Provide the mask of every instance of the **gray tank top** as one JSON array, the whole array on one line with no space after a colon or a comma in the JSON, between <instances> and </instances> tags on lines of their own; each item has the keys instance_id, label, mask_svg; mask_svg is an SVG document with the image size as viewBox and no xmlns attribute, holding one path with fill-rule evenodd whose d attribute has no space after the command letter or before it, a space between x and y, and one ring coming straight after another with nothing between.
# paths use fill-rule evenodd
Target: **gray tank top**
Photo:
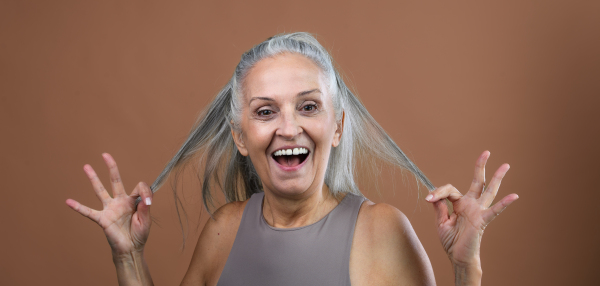
<instances>
[{"instance_id":1,"label":"gray tank top","mask_svg":"<svg viewBox=\"0 0 600 286\"><path fill-rule=\"evenodd\" d=\"M349 266L350 253L356 221L361 204L366 200L364 197L348 193L334 209L319 221L310 225L294 228L275 228L268 225L262 214L262 204L265 193L257 193L252 195L245 207L239 228L232 248L217 285L221 286L238 285L259 285L263 286L298 285L350 285Z\"/></svg>"}]
</instances>

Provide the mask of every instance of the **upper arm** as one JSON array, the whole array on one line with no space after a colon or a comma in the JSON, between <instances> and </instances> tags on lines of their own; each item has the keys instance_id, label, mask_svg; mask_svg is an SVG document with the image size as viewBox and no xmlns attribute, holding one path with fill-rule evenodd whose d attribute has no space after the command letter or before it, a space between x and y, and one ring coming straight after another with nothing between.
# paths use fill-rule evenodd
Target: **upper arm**
<instances>
[{"instance_id":1,"label":"upper arm","mask_svg":"<svg viewBox=\"0 0 600 286\"><path fill-rule=\"evenodd\" d=\"M216 285L232 247L239 227L246 202L233 202L220 207L206 223L200 235L189 266L187 271L180 285Z\"/></svg>"},{"instance_id":2,"label":"upper arm","mask_svg":"<svg viewBox=\"0 0 600 286\"><path fill-rule=\"evenodd\" d=\"M356 246L360 250L363 277L359 277L358 280L368 279L365 284L378 285L436 285L432 267L428 257L424 249L406 216L395 207L385 204L369 204L360 209L362 213L357 221L357 231L360 227L360 234L356 233L355 238L363 246Z\"/></svg>"}]
</instances>

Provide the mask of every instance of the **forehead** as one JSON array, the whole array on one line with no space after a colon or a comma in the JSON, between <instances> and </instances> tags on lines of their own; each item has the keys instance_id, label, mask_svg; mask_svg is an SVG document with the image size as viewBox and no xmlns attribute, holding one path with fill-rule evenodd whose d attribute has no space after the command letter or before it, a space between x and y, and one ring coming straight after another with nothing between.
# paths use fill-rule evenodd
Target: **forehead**
<instances>
[{"instance_id":1,"label":"forehead","mask_svg":"<svg viewBox=\"0 0 600 286\"><path fill-rule=\"evenodd\" d=\"M248 101L252 96L271 97L275 97L295 95L301 92L314 89L319 89L325 93L324 83L321 69L311 60L299 54L285 53L274 57L262 59L249 71L244 80L244 96Z\"/></svg>"}]
</instances>

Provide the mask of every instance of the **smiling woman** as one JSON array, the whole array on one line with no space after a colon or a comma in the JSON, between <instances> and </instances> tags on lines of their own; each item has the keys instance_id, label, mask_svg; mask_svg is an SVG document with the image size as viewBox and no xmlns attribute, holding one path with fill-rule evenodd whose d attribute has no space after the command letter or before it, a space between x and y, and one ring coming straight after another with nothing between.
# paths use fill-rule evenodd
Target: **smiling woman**
<instances>
[{"instance_id":1,"label":"smiling woman","mask_svg":"<svg viewBox=\"0 0 600 286\"><path fill-rule=\"evenodd\" d=\"M436 189L376 122L339 76L328 53L309 33L294 33L275 36L254 47L244 54L232 77L201 117L185 142L150 188L141 182L128 197L125 192L114 160L109 154L102 154L110 170L114 196L110 197L89 165L83 166L105 208L101 211L92 210L73 200L66 200L70 207L95 221L103 228L111 246L120 285L151 285L152 281L142 253L151 225L149 211L153 192L157 191L172 172L193 161L203 162L202 195L206 209L212 210L212 193L218 183L228 202L217 210L204 227L182 285L435 285L434 276L429 259L406 217L398 209L386 204L376 204L363 197L355 182L356 162L366 156L383 160L409 171L431 191L426 200L432 203L438 215L438 234L455 270L457 285L478 285L482 279L479 249L483 230L491 220L518 197L512 194L490 207L503 177L508 170L508 164L501 165L484 193L484 167L490 152L484 152L477 161L474 180L468 193L464 196L450 185ZM454 212L450 215L443 199L453 202Z\"/></svg>"},{"instance_id":2,"label":"smiling woman","mask_svg":"<svg viewBox=\"0 0 600 286\"><path fill-rule=\"evenodd\" d=\"M243 155L234 143L232 130L242 135L244 120L250 117L248 122L260 122L265 125L281 122L280 110L284 96L297 95L296 101L305 98L320 99L315 104L302 107L305 115L315 114L301 118L313 118L316 124L304 132L310 132L324 125L320 120L325 114L334 116L336 124L344 123L344 135L339 139L339 147L329 148L326 152L331 152L325 174L325 183L333 195L350 192L360 194L354 176L358 157L378 158L412 172L429 190L434 186L408 158L372 117L359 100L346 85L334 66L333 62L327 51L309 33L295 33L275 36L255 46L243 55L231 79L201 116L184 144L151 186L152 191L158 190L172 171L193 159L205 162L202 189L205 207L210 211L214 207L212 197L215 183L223 182L222 188L228 201L244 201L254 193L261 192L264 184L255 169L256 162L249 156ZM268 120L271 116L277 120Z\"/></svg>"}]
</instances>

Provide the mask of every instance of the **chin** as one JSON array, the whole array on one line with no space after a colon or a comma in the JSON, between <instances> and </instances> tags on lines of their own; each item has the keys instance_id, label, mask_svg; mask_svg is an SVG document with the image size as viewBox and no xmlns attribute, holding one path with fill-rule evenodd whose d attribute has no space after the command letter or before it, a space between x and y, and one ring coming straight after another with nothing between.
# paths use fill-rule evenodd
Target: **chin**
<instances>
[{"instance_id":1,"label":"chin","mask_svg":"<svg viewBox=\"0 0 600 286\"><path fill-rule=\"evenodd\" d=\"M296 197L301 196L307 192L310 188L310 184L306 183L313 180L299 178L291 180L287 180L284 182L280 182L272 183L272 188L268 188L271 192L277 195Z\"/></svg>"}]
</instances>

